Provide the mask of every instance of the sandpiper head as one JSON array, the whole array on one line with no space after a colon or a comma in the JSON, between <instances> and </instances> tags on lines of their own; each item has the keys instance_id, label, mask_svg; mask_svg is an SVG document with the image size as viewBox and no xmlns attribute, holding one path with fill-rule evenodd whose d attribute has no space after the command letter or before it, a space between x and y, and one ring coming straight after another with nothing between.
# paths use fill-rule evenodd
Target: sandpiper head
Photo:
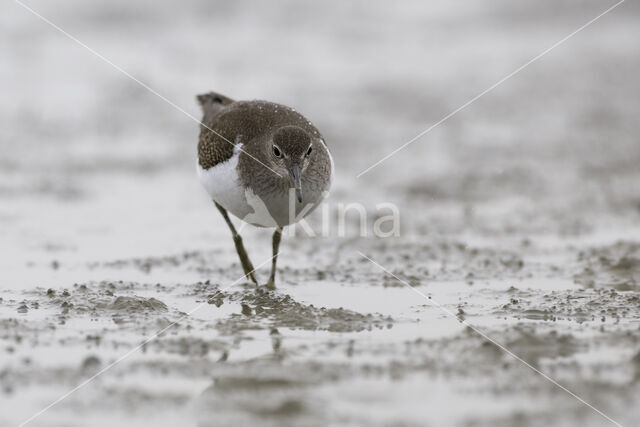
<instances>
[{"instance_id":1,"label":"sandpiper head","mask_svg":"<svg viewBox=\"0 0 640 427\"><path fill-rule=\"evenodd\" d=\"M271 158L274 168L284 176L288 177L292 186L295 190L298 202L302 203L302 193L301 176L313 158L314 145L313 138L303 129L297 126L290 125L278 128L273 134L268 147L271 154Z\"/></svg>"}]
</instances>

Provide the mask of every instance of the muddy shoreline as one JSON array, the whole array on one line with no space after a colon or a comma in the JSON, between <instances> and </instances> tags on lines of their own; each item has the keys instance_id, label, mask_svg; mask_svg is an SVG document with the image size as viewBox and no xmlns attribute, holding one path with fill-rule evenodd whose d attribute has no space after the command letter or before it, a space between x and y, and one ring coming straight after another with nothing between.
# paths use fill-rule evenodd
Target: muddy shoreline
<instances>
[{"instance_id":1,"label":"muddy shoreline","mask_svg":"<svg viewBox=\"0 0 640 427\"><path fill-rule=\"evenodd\" d=\"M329 234L283 236L276 292L258 291L243 281L228 229L197 181L194 168L198 126L191 119L81 49L15 4L0 13L0 250L0 424L34 426L210 426L241 425L306 426L590 426L638 424L640 384L640 133L639 26L640 8L628 1L363 176L364 170L608 7L597 1L546 4L501 2L405 4L276 1L267 3L191 0L175 5L118 0L89 6L78 0L65 0L62 5L36 1L28 4L195 116L200 115L194 94L214 90L239 99L267 99L294 107L319 126L334 157L336 178L328 200ZM271 259L271 230L244 227L241 232L254 266ZM399 236L378 239L371 232L385 202L400 211ZM346 216L340 233L340 210L352 202L363 206L367 217L363 236L357 211ZM323 228L320 208L308 221L317 232ZM539 370L592 406L585 404L533 370ZM385 273L361 255L365 254L401 280ZM83 386L40 414L44 408L78 386Z\"/></svg>"}]
</instances>

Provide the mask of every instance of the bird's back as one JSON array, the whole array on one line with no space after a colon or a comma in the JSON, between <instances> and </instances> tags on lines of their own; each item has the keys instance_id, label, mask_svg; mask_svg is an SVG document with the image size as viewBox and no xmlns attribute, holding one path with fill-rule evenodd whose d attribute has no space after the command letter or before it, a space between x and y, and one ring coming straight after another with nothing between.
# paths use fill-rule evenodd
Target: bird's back
<instances>
[{"instance_id":1,"label":"bird's back","mask_svg":"<svg viewBox=\"0 0 640 427\"><path fill-rule=\"evenodd\" d=\"M258 100L246 101L234 101L227 97L212 92L204 95L199 95L198 99L203 110L203 117L198 146L198 160L201 167L207 169L227 160L233 156L235 145L239 143L246 145L256 141L258 137L283 126L292 125L300 127L316 137L321 138L320 133L310 121L290 107L270 102Z\"/></svg>"}]
</instances>

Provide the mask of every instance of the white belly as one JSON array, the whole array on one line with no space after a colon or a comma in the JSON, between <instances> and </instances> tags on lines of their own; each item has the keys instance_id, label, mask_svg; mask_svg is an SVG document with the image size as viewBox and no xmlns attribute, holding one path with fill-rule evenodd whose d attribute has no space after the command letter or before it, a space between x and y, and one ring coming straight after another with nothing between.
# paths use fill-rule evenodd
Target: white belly
<instances>
[{"instance_id":1,"label":"white belly","mask_svg":"<svg viewBox=\"0 0 640 427\"><path fill-rule=\"evenodd\" d=\"M228 160L206 170L197 162L197 172L201 183L212 199L238 218L242 219L253 211L247 202L245 191L239 179L236 167L238 162L239 150L235 149L232 157Z\"/></svg>"},{"instance_id":2,"label":"white belly","mask_svg":"<svg viewBox=\"0 0 640 427\"><path fill-rule=\"evenodd\" d=\"M237 172L238 158L240 151L237 147L232 157L228 160L206 170L197 163L197 170L200 181L212 199L218 203L229 212L240 219L253 225L261 227L272 227L288 225L297 221L312 211L321 202L324 195L318 194L301 204L296 203L293 191L289 194L276 197L272 196L264 200L259 197L250 189L243 186Z\"/></svg>"}]
</instances>

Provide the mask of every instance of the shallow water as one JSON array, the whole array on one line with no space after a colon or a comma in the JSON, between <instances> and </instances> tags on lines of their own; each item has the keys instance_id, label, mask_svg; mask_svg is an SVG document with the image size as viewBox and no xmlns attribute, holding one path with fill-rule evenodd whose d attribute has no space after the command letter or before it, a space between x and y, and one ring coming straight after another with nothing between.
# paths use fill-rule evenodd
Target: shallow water
<instances>
[{"instance_id":1,"label":"shallow water","mask_svg":"<svg viewBox=\"0 0 640 427\"><path fill-rule=\"evenodd\" d=\"M193 425L322 425L599 426L611 423L596 410L626 426L640 418L636 397L640 391L640 199L636 188L640 173L638 70L638 7L628 2L428 135L359 179L356 174L603 10L599 2L546 5L474 2L462 9L448 2L394 7L367 3L298 5L285 1L267 5L192 1L176 9L116 2L92 5L70 1L60 8L39 0L29 4L197 116L194 94L212 88L240 98L265 98L289 104L310 117L323 132L336 160L336 182L328 202L331 222L329 237L284 236L277 292L258 291L243 281L228 230L195 179L194 160L197 125L12 4L1 17L0 99L0 425L18 425L77 386L82 387L29 422L32 426ZM401 236L382 239L358 234L356 214L347 216L345 237L336 233L340 203L362 202L373 216L378 203L394 202L401 211ZM270 231L245 227L242 234L263 280L269 275ZM589 407L530 368L538 369L594 407ZM414 289L362 258L368 255ZM316 231L322 228L320 209L309 221Z\"/></svg>"}]
</instances>

